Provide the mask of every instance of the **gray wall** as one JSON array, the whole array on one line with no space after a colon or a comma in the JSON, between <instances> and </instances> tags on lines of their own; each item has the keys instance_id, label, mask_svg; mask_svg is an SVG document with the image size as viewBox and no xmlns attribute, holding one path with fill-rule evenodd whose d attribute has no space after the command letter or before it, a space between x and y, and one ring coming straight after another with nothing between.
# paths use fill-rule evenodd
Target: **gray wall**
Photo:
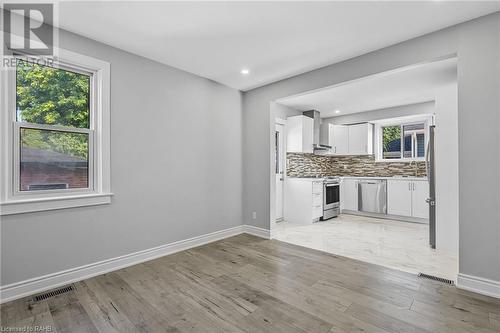
<instances>
[{"instance_id":1,"label":"gray wall","mask_svg":"<svg viewBox=\"0 0 500 333\"><path fill-rule=\"evenodd\" d=\"M99 206L6 216L1 220L1 284L3 285L115 257L242 224L242 117L240 92L196 76L66 32L60 32L60 46L64 48L111 62L111 174L112 190L115 194L110 205Z\"/></svg>"},{"instance_id":2,"label":"gray wall","mask_svg":"<svg viewBox=\"0 0 500 333\"><path fill-rule=\"evenodd\" d=\"M377 120L400 117L422 114L432 114L435 112L434 107L434 100L429 102L426 102L406 105L374 110L358 113L342 115L342 116L331 117L322 119L322 123L343 124L350 124L373 121Z\"/></svg>"},{"instance_id":3,"label":"gray wall","mask_svg":"<svg viewBox=\"0 0 500 333\"><path fill-rule=\"evenodd\" d=\"M270 130L269 102L294 94L335 84L403 66L436 59L451 54L458 54L459 116L459 166L460 208L459 212L460 234L460 272L500 281L500 174L499 114L500 56L500 12L361 56L246 92L243 97L244 151L244 221L249 224L268 229L270 224L270 156L269 152ZM257 211L257 219L251 220L251 211Z\"/></svg>"},{"instance_id":4,"label":"gray wall","mask_svg":"<svg viewBox=\"0 0 500 333\"><path fill-rule=\"evenodd\" d=\"M272 102L270 106L271 114L272 116L274 113L274 118L278 118L284 120L286 120L288 117L293 116L302 115L302 112L294 109L290 107L274 102Z\"/></svg>"}]
</instances>

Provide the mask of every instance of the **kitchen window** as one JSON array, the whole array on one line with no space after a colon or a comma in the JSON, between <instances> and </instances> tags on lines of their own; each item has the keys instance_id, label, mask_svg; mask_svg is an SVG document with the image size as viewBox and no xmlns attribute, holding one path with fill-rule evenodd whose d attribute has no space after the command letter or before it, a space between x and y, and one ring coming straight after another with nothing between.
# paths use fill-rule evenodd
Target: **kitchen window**
<instances>
[{"instance_id":1,"label":"kitchen window","mask_svg":"<svg viewBox=\"0 0 500 333\"><path fill-rule=\"evenodd\" d=\"M402 122L396 123L387 121L377 124L375 134L377 139L376 142L377 147L376 152L376 160L379 161L395 162L400 161L414 161L425 160L428 131L429 118L424 120L409 122Z\"/></svg>"},{"instance_id":2,"label":"kitchen window","mask_svg":"<svg viewBox=\"0 0 500 333\"><path fill-rule=\"evenodd\" d=\"M109 173L110 156L109 149L109 63L60 49L57 63L47 64L33 61L29 56L17 55L14 68L2 70L2 133L2 167L5 171L2 175L0 210L2 215L109 203L111 195Z\"/></svg>"}]
</instances>

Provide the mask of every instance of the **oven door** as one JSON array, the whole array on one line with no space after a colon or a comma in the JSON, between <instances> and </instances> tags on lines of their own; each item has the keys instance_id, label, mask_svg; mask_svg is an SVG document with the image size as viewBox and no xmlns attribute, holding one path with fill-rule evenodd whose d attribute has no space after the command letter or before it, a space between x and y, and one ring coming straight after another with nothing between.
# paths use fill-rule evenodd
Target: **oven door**
<instances>
[{"instance_id":1,"label":"oven door","mask_svg":"<svg viewBox=\"0 0 500 333\"><path fill-rule=\"evenodd\" d=\"M338 183L325 183L324 186L324 200L323 204L324 208L322 209L326 210L330 209L337 208L339 207L340 193L340 187Z\"/></svg>"}]
</instances>

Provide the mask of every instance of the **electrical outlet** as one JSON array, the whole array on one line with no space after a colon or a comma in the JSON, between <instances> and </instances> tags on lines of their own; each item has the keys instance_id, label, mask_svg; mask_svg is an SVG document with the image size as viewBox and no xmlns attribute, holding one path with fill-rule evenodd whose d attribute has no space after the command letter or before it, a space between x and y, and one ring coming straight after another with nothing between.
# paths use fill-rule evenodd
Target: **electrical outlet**
<instances>
[{"instance_id":1,"label":"electrical outlet","mask_svg":"<svg viewBox=\"0 0 500 333\"><path fill-rule=\"evenodd\" d=\"M252 219L256 219L257 217L257 213L256 212L252 212Z\"/></svg>"}]
</instances>

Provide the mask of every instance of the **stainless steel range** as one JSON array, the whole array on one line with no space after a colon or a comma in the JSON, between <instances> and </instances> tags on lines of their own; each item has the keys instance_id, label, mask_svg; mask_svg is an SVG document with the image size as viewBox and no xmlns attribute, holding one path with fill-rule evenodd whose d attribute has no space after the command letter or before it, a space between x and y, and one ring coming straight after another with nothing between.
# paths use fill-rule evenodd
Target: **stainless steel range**
<instances>
[{"instance_id":1,"label":"stainless steel range","mask_svg":"<svg viewBox=\"0 0 500 333\"><path fill-rule=\"evenodd\" d=\"M328 177L324 179L323 186L324 186L323 195L323 215L322 220L326 220L338 216L340 213L340 179L337 177Z\"/></svg>"}]
</instances>

